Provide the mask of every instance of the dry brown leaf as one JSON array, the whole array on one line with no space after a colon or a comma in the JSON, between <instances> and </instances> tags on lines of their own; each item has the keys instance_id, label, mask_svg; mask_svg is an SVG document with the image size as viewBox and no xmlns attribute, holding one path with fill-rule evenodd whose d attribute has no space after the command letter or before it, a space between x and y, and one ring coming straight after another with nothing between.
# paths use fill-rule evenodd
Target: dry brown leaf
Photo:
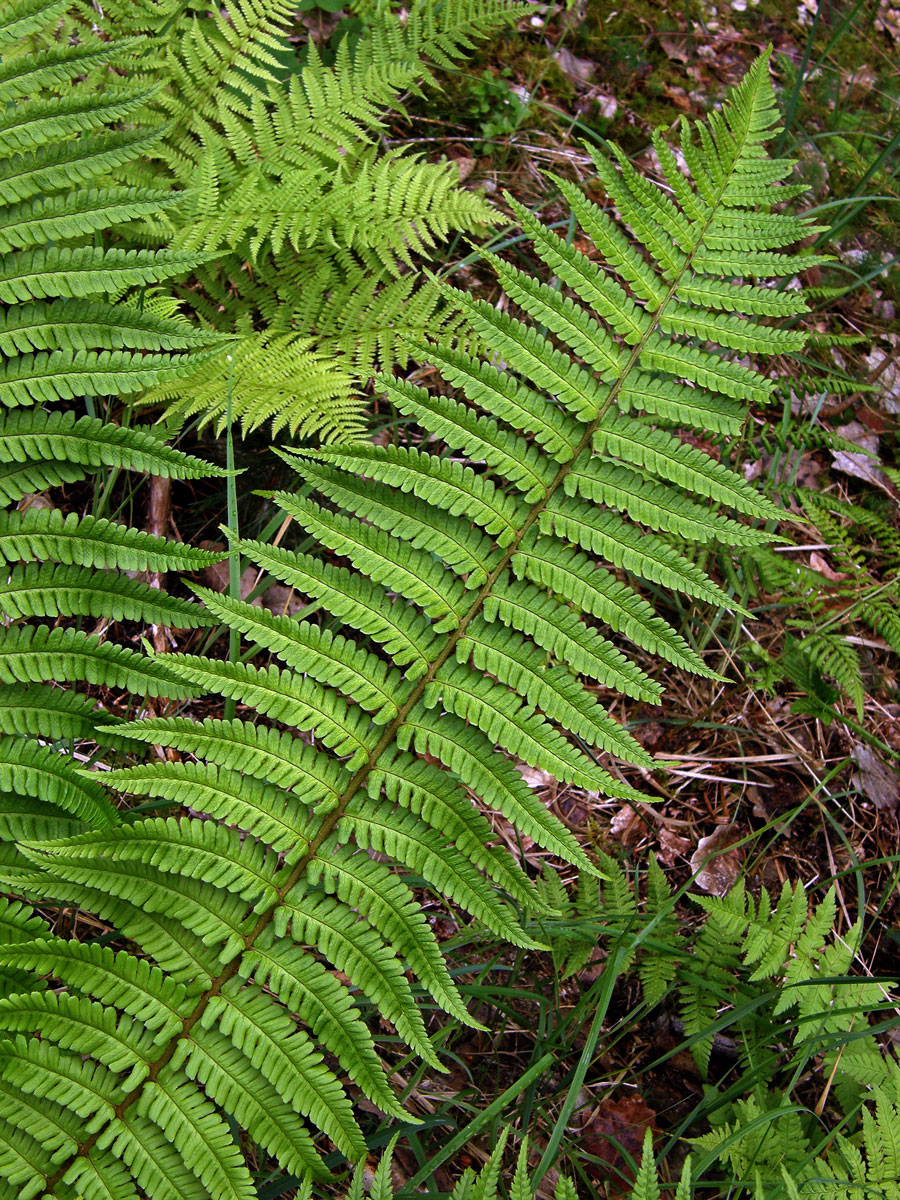
<instances>
[{"instance_id":1,"label":"dry brown leaf","mask_svg":"<svg viewBox=\"0 0 900 1200\"><path fill-rule=\"evenodd\" d=\"M280 584L274 584L264 594L265 606L274 613L281 615L296 615L307 607L307 603L297 590Z\"/></svg>"},{"instance_id":2,"label":"dry brown leaf","mask_svg":"<svg viewBox=\"0 0 900 1200\"><path fill-rule=\"evenodd\" d=\"M557 780L550 772L521 763L517 763L516 768L526 783L534 790L547 789L555 789Z\"/></svg>"},{"instance_id":3,"label":"dry brown leaf","mask_svg":"<svg viewBox=\"0 0 900 1200\"><path fill-rule=\"evenodd\" d=\"M620 840L624 846L632 845L639 841L644 831L640 814L631 806L626 804L621 806L610 822L610 835Z\"/></svg>"},{"instance_id":4,"label":"dry brown leaf","mask_svg":"<svg viewBox=\"0 0 900 1200\"><path fill-rule=\"evenodd\" d=\"M564 47L556 52L553 57L562 72L577 83L584 85L590 83L595 71L595 64L590 60L576 57L571 51Z\"/></svg>"},{"instance_id":5,"label":"dry brown leaf","mask_svg":"<svg viewBox=\"0 0 900 1200\"><path fill-rule=\"evenodd\" d=\"M857 453L841 450L832 451L833 465L836 470L874 485L894 496L895 490L889 478L880 468L878 436L858 422L852 422L847 425L839 427L836 431L838 435L855 444L868 453Z\"/></svg>"},{"instance_id":6,"label":"dry brown leaf","mask_svg":"<svg viewBox=\"0 0 900 1200\"><path fill-rule=\"evenodd\" d=\"M857 788L882 811L896 811L900 802L900 778L873 750L862 743L858 743L853 746L852 757L858 768L858 772L853 777L851 783Z\"/></svg>"},{"instance_id":7,"label":"dry brown leaf","mask_svg":"<svg viewBox=\"0 0 900 1200\"><path fill-rule=\"evenodd\" d=\"M601 1161L588 1167L594 1179L606 1181L611 1192L623 1193L629 1190L634 1178L619 1147L623 1148L635 1161L640 1161L645 1132L649 1127L655 1136L659 1133L654 1124L657 1115L640 1095L636 1094L619 1100L605 1099L593 1114L584 1120L581 1149Z\"/></svg>"},{"instance_id":8,"label":"dry brown leaf","mask_svg":"<svg viewBox=\"0 0 900 1200\"><path fill-rule=\"evenodd\" d=\"M673 866L676 860L685 856L690 848L690 840L679 836L664 826L660 829L658 858L667 866Z\"/></svg>"},{"instance_id":9,"label":"dry brown leaf","mask_svg":"<svg viewBox=\"0 0 900 1200\"><path fill-rule=\"evenodd\" d=\"M213 590L223 593L228 591L230 579L229 574L229 564L227 560L221 560L204 568L202 575L204 583ZM240 593L241 599L246 600L255 586L259 572L256 567L249 567L241 574L240 587ZM223 544L214 542L202 542L201 547L205 549L218 550L224 550ZM262 607L262 601L260 597L256 597L252 602L255 606Z\"/></svg>"},{"instance_id":10,"label":"dry brown leaf","mask_svg":"<svg viewBox=\"0 0 900 1200\"><path fill-rule=\"evenodd\" d=\"M686 91L683 87L673 85L665 87L665 94L678 109L689 113L692 109L692 105Z\"/></svg>"},{"instance_id":11,"label":"dry brown leaf","mask_svg":"<svg viewBox=\"0 0 900 1200\"><path fill-rule=\"evenodd\" d=\"M710 835L700 839L690 861L691 870L696 874L696 884L703 890L720 897L725 896L737 880L743 855L739 847L730 848L740 837L735 824L719 824Z\"/></svg>"},{"instance_id":12,"label":"dry brown leaf","mask_svg":"<svg viewBox=\"0 0 900 1200\"><path fill-rule=\"evenodd\" d=\"M875 28L880 32L887 34L896 44L900 44L900 8L888 3L882 3L875 21Z\"/></svg>"},{"instance_id":13,"label":"dry brown leaf","mask_svg":"<svg viewBox=\"0 0 900 1200\"><path fill-rule=\"evenodd\" d=\"M835 571L817 551L810 554L809 564L812 569L822 575L827 579L833 582L839 582L850 578L849 573L839 572Z\"/></svg>"},{"instance_id":14,"label":"dry brown leaf","mask_svg":"<svg viewBox=\"0 0 900 1200\"><path fill-rule=\"evenodd\" d=\"M638 726L634 731L634 735L641 745L647 749L652 750L661 742L665 735L665 729L660 722L650 720L645 723Z\"/></svg>"},{"instance_id":15,"label":"dry brown leaf","mask_svg":"<svg viewBox=\"0 0 900 1200\"><path fill-rule=\"evenodd\" d=\"M849 99L859 101L868 95L876 85L878 81L877 71L869 64L863 64L850 71L841 71L841 82L846 91L845 93Z\"/></svg>"},{"instance_id":16,"label":"dry brown leaf","mask_svg":"<svg viewBox=\"0 0 900 1200\"><path fill-rule=\"evenodd\" d=\"M659 34L659 42L663 51L670 60L688 63L690 58L687 47L687 36L683 34L668 34Z\"/></svg>"},{"instance_id":17,"label":"dry brown leaf","mask_svg":"<svg viewBox=\"0 0 900 1200\"><path fill-rule=\"evenodd\" d=\"M900 335L888 333L883 338L892 346L888 352L877 346L865 357L865 362L875 380L881 405L885 411L893 415L900 415ZM884 311L883 320L894 320L893 316ZM883 302L882 309L884 310L888 302Z\"/></svg>"},{"instance_id":18,"label":"dry brown leaf","mask_svg":"<svg viewBox=\"0 0 900 1200\"><path fill-rule=\"evenodd\" d=\"M458 169L461 182L465 181L472 173L475 168L477 161L474 157L461 156L454 159Z\"/></svg>"}]
</instances>

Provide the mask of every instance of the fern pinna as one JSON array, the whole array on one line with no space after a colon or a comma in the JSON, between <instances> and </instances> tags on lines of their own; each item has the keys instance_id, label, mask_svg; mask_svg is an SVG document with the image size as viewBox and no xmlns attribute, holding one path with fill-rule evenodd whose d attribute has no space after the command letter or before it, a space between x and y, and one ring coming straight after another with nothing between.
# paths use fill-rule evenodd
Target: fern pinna
<instances>
[{"instance_id":1,"label":"fern pinna","mask_svg":"<svg viewBox=\"0 0 900 1200\"><path fill-rule=\"evenodd\" d=\"M111 622L130 621L190 627L210 620L198 606L122 573L198 567L216 557L97 517L63 513L42 492L99 472L128 469L183 478L211 473L200 461L169 448L155 434L79 413L70 402L133 393L191 368L214 350L217 340L181 319L167 299L145 294L148 286L196 266L199 257L166 251L130 251L101 245L98 236L115 224L148 216L177 201L178 195L104 184L108 172L147 152L161 132L133 123L148 97L146 87L118 87L99 94L79 81L114 64L123 48L55 45L33 54L32 38L66 7L48 0L26 0L5 8L0 21L0 463L0 562L7 564L0 586L0 785L4 793L0 830L9 859L19 838L55 836L115 820L107 791L75 770L72 746L107 741L114 718L91 699L58 685L79 682L126 690L137 696L186 695L185 686L160 663L100 635ZM103 624L91 634L67 618L88 618Z\"/></svg>"},{"instance_id":2,"label":"fern pinna","mask_svg":"<svg viewBox=\"0 0 900 1200\"><path fill-rule=\"evenodd\" d=\"M210 613L273 660L233 661L170 654L165 666L191 689L216 692L254 712L248 719L160 718L117 726L117 737L165 748L171 759L105 773L114 790L175 812L69 838L24 842L22 865L6 868L7 886L24 898L87 909L135 944L135 952L53 936L11 907L3 965L55 980L54 989L18 994L3 1007L2 1137L7 1195L251 1199L255 1181L227 1120L246 1130L256 1164L271 1157L308 1187L329 1143L354 1160L366 1149L343 1078L392 1117L403 1114L354 997L364 992L418 1056L440 1067L413 986L462 1022L470 1019L418 900L392 863L410 872L514 945L530 946L511 904L540 910L539 895L525 871L495 839L485 810L495 810L547 852L591 873L591 860L527 785L516 763L547 770L559 780L626 798L638 795L597 762L602 750L649 768L653 761L577 676L642 699L657 700L662 689L602 631L604 626L677 667L713 672L619 571L716 605L730 602L677 543L752 545L767 537L724 510L767 520L778 512L739 476L672 431L687 426L737 433L749 402L766 401L772 382L715 347L760 354L796 348L802 336L751 319L802 313L799 295L734 279L787 276L818 258L776 253L809 230L804 220L768 211L793 187L776 188L791 166L767 160L762 145L778 122L765 56L709 124L681 137L690 181L661 137L656 141L667 189L597 157L598 174L630 233L565 181L557 181L608 270L516 210L540 257L565 287L559 291L499 262L495 266L512 301L546 333L479 300L457 299L502 368L435 346L428 351L460 398L432 395L397 379L382 381L393 403L435 440L427 450L360 444L286 455L302 477L303 491L274 497L304 538L301 549L235 539L234 550L312 600L310 615L296 619L198 588Z\"/></svg>"}]
</instances>

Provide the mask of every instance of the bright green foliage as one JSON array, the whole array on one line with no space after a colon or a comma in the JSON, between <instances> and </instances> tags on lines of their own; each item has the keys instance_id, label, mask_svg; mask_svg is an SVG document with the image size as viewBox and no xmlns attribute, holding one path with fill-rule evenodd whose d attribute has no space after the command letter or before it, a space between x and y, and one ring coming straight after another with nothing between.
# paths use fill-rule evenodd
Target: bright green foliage
<instances>
[{"instance_id":1,"label":"bright green foliage","mask_svg":"<svg viewBox=\"0 0 900 1200\"><path fill-rule=\"evenodd\" d=\"M802 631L798 648L814 670L837 685L852 700L858 720L862 720L865 689L859 653L846 636L858 621L895 654L900 656L900 618L897 611L900 597L896 574L900 565L900 540L895 529L875 511L828 496L804 492L800 498L808 516L830 545L829 555L845 579L803 598L809 616L792 621L789 627Z\"/></svg>"},{"instance_id":2,"label":"bright green foliage","mask_svg":"<svg viewBox=\"0 0 900 1200\"><path fill-rule=\"evenodd\" d=\"M133 393L174 377L182 370L181 351L213 345L217 339L200 335L175 313L142 312L140 304L113 304L103 296L153 284L196 267L204 256L182 252L104 248L94 236L98 231L159 212L180 200L177 192L111 186L101 181L112 169L149 152L161 132L135 126L132 120L148 99L147 89L138 85L98 93L72 84L79 75L97 70L97 45L29 54L30 44L18 45L16 11L33 13L34 24L48 22L61 6L35 2L14 7L12 19L0 32L4 61L0 98L5 110L0 136L0 313L0 405L14 408L76 397ZM114 66L123 49L104 46L103 61ZM45 92L49 83L60 95ZM130 131L112 132L117 124Z\"/></svg>"},{"instance_id":3,"label":"bright green foliage","mask_svg":"<svg viewBox=\"0 0 900 1200\"><path fill-rule=\"evenodd\" d=\"M897 1103L900 1068L894 1058L886 1063L887 1087L878 1087L862 1111L858 1133L822 1131L817 1121L774 1091L734 1104L734 1120L717 1122L713 1132L692 1140L707 1166L717 1158L731 1170L728 1191L760 1200L782 1197L786 1200L843 1200L847 1197L875 1195L895 1200L900 1193L898 1170L900 1159L897 1131L900 1110ZM662 1189L654 1163L652 1136L647 1130L642 1161L629 1200L660 1200ZM674 1200L688 1200L708 1193L709 1181L691 1177L695 1157L691 1155L685 1162Z\"/></svg>"},{"instance_id":4,"label":"bright green foliage","mask_svg":"<svg viewBox=\"0 0 900 1200\"><path fill-rule=\"evenodd\" d=\"M889 985L851 974L863 935L860 921L840 934L833 933L836 919L835 891L831 889L811 911L803 887L785 885L776 904L764 889L755 901L741 881L723 898L692 894L706 915L696 934L686 936L674 913L675 899L655 858L649 860L645 881L630 878L618 860L602 853L598 861L606 879L580 878L574 904L557 877L548 871L540 886L542 898L558 912L534 921L534 927L548 941L564 976L579 973L598 953L608 955L613 946L625 948L624 967L636 970L647 1005L663 1004L673 993L679 996L684 1038L705 1078L714 1077L711 1056L719 1031L738 1053L749 1091L777 1075L788 1044L795 1056L822 1056L823 1071L849 1112L859 1103L861 1089L889 1086L892 1075L873 1038L865 1034L868 1013L887 1003ZM741 1128L753 1116L738 1115Z\"/></svg>"},{"instance_id":5,"label":"bright green foliage","mask_svg":"<svg viewBox=\"0 0 900 1200\"><path fill-rule=\"evenodd\" d=\"M734 1104L735 1119L718 1125L712 1132L694 1140L696 1145L713 1154L718 1153L753 1196L761 1199L780 1191L791 1200L833 1200L856 1194L896 1198L900 1193L897 1170L900 1165L900 1146L897 1135L898 1109L896 1095L900 1069L893 1058L888 1063L890 1082L887 1089L877 1088L861 1112L861 1129L853 1136L841 1131L823 1137L809 1117L774 1093Z\"/></svg>"},{"instance_id":6,"label":"bright green foliage","mask_svg":"<svg viewBox=\"0 0 900 1200\"><path fill-rule=\"evenodd\" d=\"M401 18L386 5L358 39L343 39L332 64L326 66L313 41L303 48L302 63L290 30L292 6L280 0L243 0L199 15L174 0L157 3L110 0L100 21L117 35L136 34L142 39L133 53L132 68L160 84L151 105L171 123L152 155L152 168L127 175L150 187L181 183L190 196L173 211L158 214L156 230L184 251L215 260L197 270L202 292L194 286L184 295L214 329L243 333L236 350L235 412L246 430L262 425L345 440L358 429L362 402L353 393L354 383L409 357L404 338L436 332L450 317L436 284L422 279L419 264L454 232L472 233L496 222L496 214L476 192L461 189L456 164L427 162L402 148L382 149L386 113L429 78L429 63L446 66L516 12L510 0L417 0ZM198 412L220 422L225 412L223 368L218 363L195 380L174 386L166 379L148 400L175 400L173 414L180 419Z\"/></svg>"},{"instance_id":7,"label":"bright green foliage","mask_svg":"<svg viewBox=\"0 0 900 1200\"><path fill-rule=\"evenodd\" d=\"M349 376L336 369L334 361L316 352L312 339L288 333L278 335L268 332L246 334L234 342L228 354L199 364L196 371L151 390L140 402L147 405L166 404L168 419L179 426L196 415L202 424L213 421L218 434L224 430L230 410L232 420L245 434L269 422L273 436L285 431L301 438L316 436L327 442L337 436L345 439L361 434L362 426L359 397L351 391Z\"/></svg>"},{"instance_id":8,"label":"bright green foliage","mask_svg":"<svg viewBox=\"0 0 900 1200\"><path fill-rule=\"evenodd\" d=\"M715 1189L760 1200L837 1197L852 1194L896 1195L897 1129L900 1071L892 1049L885 1052L867 1026L872 1012L893 1010L887 984L849 975L862 936L859 922L841 935L832 932L836 919L834 888L812 909L801 886L785 885L776 906L764 890L756 902L739 882L725 898L694 897L707 913L704 926L678 971L684 1002L684 1031L705 1074L709 1063L715 1023L741 1042L742 1079L736 1084L729 1066L721 1093L711 1086L706 1089L705 1108L712 1130L691 1140L698 1154L686 1162L675 1195L681 1200ZM648 1130L631 1200L659 1200L662 1191L654 1163L652 1133ZM830 1100L829 1109L812 1112L795 1100L801 1068L818 1063L808 1075Z\"/></svg>"},{"instance_id":9,"label":"bright green foliage","mask_svg":"<svg viewBox=\"0 0 900 1200\"><path fill-rule=\"evenodd\" d=\"M711 1030L721 1008L732 1000L736 973L739 967L740 926L728 920L719 908L713 907L708 913L681 982L681 1006L685 1032L692 1039L691 1050L701 1072L707 1074L715 1034Z\"/></svg>"},{"instance_id":10,"label":"bright green foliage","mask_svg":"<svg viewBox=\"0 0 900 1200\"><path fill-rule=\"evenodd\" d=\"M0 279L0 561L8 565L0 582L0 786L6 794L0 836L7 841L58 836L91 825L107 827L117 815L96 775L79 774L71 752L77 741L87 762L97 742L108 740L113 718L93 700L58 686L75 683L125 690L135 695L184 697L190 690L161 663L103 637L109 623L124 621L192 626L209 623L200 607L123 573L195 569L216 557L103 519L62 513L34 494L108 470L129 469L182 479L211 474L205 463L167 447L155 434L47 405L133 392L175 377L198 362L205 362L220 340L191 326L169 301L143 291L146 286L197 266L201 256L179 252L106 249L98 236L114 225L161 212L179 196L105 183L108 172L148 152L161 134L132 124L148 95L139 84L98 93L77 84L79 77L118 62L123 47L54 45L35 55L21 41L59 16L60 4L29 0L4 11L0 25ZM75 626L24 623L48 618L88 619L94 632ZM109 294L129 294L114 303Z\"/></svg>"},{"instance_id":11,"label":"bright green foliage","mask_svg":"<svg viewBox=\"0 0 900 1200\"><path fill-rule=\"evenodd\" d=\"M631 1194L631 1200L660 1200L661 1190L657 1176L654 1159L652 1130L648 1128L645 1132L641 1161ZM690 1200L693 1194L692 1187L692 1159L688 1156L683 1166L681 1176L674 1194L674 1200Z\"/></svg>"},{"instance_id":12,"label":"bright green foliage","mask_svg":"<svg viewBox=\"0 0 900 1200\"><path fill-rule=\"evenodd\" d=\"M695 897L708 915L682 988L685 1032L699 1039L691 1046L699 1065L706 1072L713 1036L707 1031L717 1016L759 990L753 986L776 977L779 982L770 1008L771 1020L785 1016L795 1026L792 1041L809 1053L830 1052L836 1037L852 1028L857 1014L879 1004L885 998L884 986L854 979L848 974L862 938L859 922L839 937L832 934L835 918L835 895L833 887L811 913L802 886L785 884L776 906L764 889L756 903L740 881L724 898Z\"/></svg>"},{"instance_id":13,"label":"bright green foliage","mask_svg":"<svg viewBox=\"0 0 900 1200\"><path fill-rule=\"evenodd\" d=\"M105 249L94 235L113 226L158 213L181 200L177 192L110 186L103 181L110 171L151 151L161 132L132 123L148 99L148 90L138 84L99 93L75 83L80 75L116 65L128 46L58 47L34 55L20 31L32 32L59 14L61 5L35 0L13 6L0 29L3 69L0 75L0 102L5 108L0 141L0 406L11 408L82 397L128 394L175 377L184 370L184 353L192 351L202 359L221 339L190 326L169 304L139 301L113 304L104 294L121 294L197 268L204 256L182 252ZM2 421L3 463L62 459L59 443L9 443L7 429L22 434L42 428L42 422L13 413ZM106 464L158 469L150 459L151 441L129 443L121 430L117 459ZM191 473L187 463L158 448L156 458L168 456L168 470ZM103 461L74 454L67 461L97 468ZM61 95L47 94L49 84Z\"/></svg>"},{"instance_id":14,"label":"bright green foliage","mask_svg":"<svg viewBox=\"0 0 900 1200\"><path fill-rule=\"evenodd\" d=\"M406 873L521 948L533 945L508 897L529 915L548 906L492 829L485 812L495 812L542 849L592 875L598 868L523 778L521 764L613 797L642 798L601 765L605 748L644 766L650 760L573 671L640 695L658 696L658 687L626 653L629 641L709 677L714 672L638 591L642 579L715 604L731 601L691 558L695 546L757 544L766 538L737 519L778 513L736 473L681 440L672 429L717 419L736 431L748 402L767 398L773 381L710 345L753 351L799 345L799 335L773 335L745 317L771 301L783 312L803 312L801 297L728 281L743 274L786 276L818 259L774 252L806 226L769 211L791 166L769 161L762 148L777 118L765 56L701 135L681 139L694 183L666 165L674 200L630 170L597 163L624 228L563 181L560 185L609 270L523 218L538 253L568 289L557 291L500 269L511 298L544 329L480 301L457 298L497 366L442 347L429 352L460 396L452 402L387 376L381 380L392 402L434 437L426 451L350 446L289 454L303 487L272 498L294 527L279 546L235 538L240 555L324 607L297 618L203 590L210 615L257 649L244 662L166 655L162 664L189 688L217 692L239 705L232 720L165 716L116 725L115 737L171 750L175 757L106 774L117 793L168 801L175 815L134 818L117 830L27 841L5 879L20 894L91 910L136 945L99 971L65 981L66 1013L30 1002L40 1043L8 1042L6 1076L13 1094L35 1097L42 1114L78 1127L77 1137L41 1131L13 1168L20 1195L67 1198L75 1185L93 1194L250 1198L255 1183L225 1118L247 1129L257 1163L268 1155L302 1178L323 1174L325 1139L354 1161L365 1151L342 1077L390 1115L401 1111L355 1000L363 992L418 1057L440 1067L416 992L455 1018L472 1023ZM162 969L145 983L171 1013L147 1034L132 1011L145 957ZM32 939L34 962L47 945L61 966L65 952L50 934ZM668 898L654 873L649 901L663 921ZM454 462L441 448L464 447L465 463ZM68 1033L75 1006L84 1028Z\"/></svg>"},{"instance_id":15,"label":"bright green foliage","mask_svg":"<svg viewBox=\"0 0 900 1200\"><path fill-rule=\"evenodd\" d=\"M578 974L594 957L601 942L625 946L623 970L636 962L645 998L650 1005L661 1002L676 977L685 952L674 910L674 902L663 872L654 856L648 860L644 898L639 899L622 865L610 855L601 852L598 857L604 880L584 873L580 875L574 904L570 900L558 876L548 868L539 884L543 898L560 915L541 919L540 927L549 941L563 978Z\"/></svg>"}]
</instances>

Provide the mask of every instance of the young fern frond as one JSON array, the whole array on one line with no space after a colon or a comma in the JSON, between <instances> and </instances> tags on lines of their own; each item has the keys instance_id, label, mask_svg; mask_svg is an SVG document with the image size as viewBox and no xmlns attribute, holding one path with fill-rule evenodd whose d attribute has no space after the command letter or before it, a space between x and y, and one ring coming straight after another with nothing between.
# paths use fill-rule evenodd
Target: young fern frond
<instances>
[{"instance_id":1,"label":"young fern frond","mask_svg":"<svg viewBox=\"0 0 900 1200\"><path fill-rule=\"evenodd\" d=\"M316 436L326 441L338 436L343 440L362 435L359 397L351 391L351 379L331 359L315 349L311 339L290 334L246 333L231 344L228 355L197 364L197 369L174 377L172 384L164 382L141 397L140 405L166 404L168 421L178 426L198 415L201 424L214 422L218 434L224 429L229 409L233 421L245 434L270 422L273 436L284 431L303 439ZM298 391L298 379L304 383Z\"/></svg>"},{"instance_id":2,"label":"young fern frond","mask_svg":"<svg viewBox=\"0 0 900 1200\"><path fill-rule=\"evenodd\" d=\"M876 511L826 494L799 489L798 500L825 542L838 573L828 578L813 569L784 561L786 557L761 548L750 550L743 564L767 591L786 591L801 615L787 623L788 631L778 658L763 657L762 681L768 687L783 678L806 694L795 706L796 711L810 711L826 722L832 721L841 690L850 699L861 722L866 694L864 678L865 665L857 646L857 639L846 636L861 624L886 643L884 649L900 655L900 620L897 615L898 588L897 569L900 564L900 541L894 528ZM857 451L858 447L824 431L812 440L834 450Z\"/></svg>"},{"instance_id":3,"label":"young fern frond","mask_svg":"<svg viewBox=\"0 0 900 1200\"><path fill-rule=\"evenodd\" d=\"M300 531L297 549L232 538L235 552L330 609L328 622L276 614L234 597L200 591L210 615L279 662L256 665L166 655L159 665L191 688L217 692L242 706L233 720L164 717L116 724L114 737L166 748L187 760L124 768L108 778L116 792L167 799L182 815L129 820L120 830L22 842L20 863L4 869L9 887L37 901L55 900L94 912L137 947L104 961L103 998L78 1008L86 1031L65 1041L59 1011L31 1003L42 1038L30 1048L15 1038L25 1025L12 1015L4 1076L13 1094L67 1107L80 1133L64 1146L40 1136L12 1168L23 1195L66 1198L71 1187L108 1187L117 1200L135 1192L249 1200L256 1188L225 1121L233 1115L265 1152L302 1177L323 1174L326 1144L357 1160L365 1146L329 1048L354 1084L386 1112L398 1111L353 997L363 992L418 1056L439 1067L416 994L473 1025L405 874L425 880L517 946L531 944L509 906L478 879L486 873L526 910L547 912L547 901L491 831L484 810L499 813L536 846L592 875L599 869L523 778L520 763L611 796L640 797L602 765L595 746L645 766L646 753L606 712L575 672L654 698L659 689L619 642L647 645L666 662L715 675L637 589L642 578L721 605L731 601L676 544L757 539L736 520L778 513L741 478L664 427L735 412L770 393L773 381L730 358L721 347L760 343L755 292L734 285L726 306L697 303L708 281L717 300L741 274L786 276L817 258L772 252L804 227L770 210L787 167L764 156L778 117L763 56L696 145L687 131L682 144L693 174L668 180L680 204L624 167L600 169L626 229L573 191L575 216L610 268L579 258L569 295L505 274L527 315L530 302L544 332L478 301L460 300L501 369L440 348L432 356L461 394L458 402L433 397L389 376L381 381L391 400L436 439L426 452L352 445L288 456L304 486L273 501ZM160 1002L173 1011L152 1037L114 1038L145 956L166 972ZM42 946L60 962L66 952L49 932L33 941L34 963ZM725 244L743 224L753 229L753 248L731 251ZM332 971L328 1006L314 1002L322 964ZM551 266L558 243L542 234L534 249ZM92 975L81 974L64 994L90 995ZM672 484L676 493L674 530L661 517ZM442 455L439 444L467 449L465 464ZM13 944L0 951L15 969L26 960ZM803 312L803 300L792 292L782 311ZM652 900L662 914L666 899L656 880Z\"/></svg>"},{"instance_id":4,"label":"young fern frond","mask_svg":"<svg viewBox=\"0 0 900 1200\"><path fill-rule=\"evenodd\" d=\"M239 396L245 430L272 420L273 430L319 434L324 440L347 440L359 431L360 402L351 389L381 366L405 365L409 354L403 339L458 325L435 282L420 278L419 264L453 233L475 233L499 218L477 193L461 188L455 163L429 163L402 148L382 149L386 112L429 77L429 62L444 65L516 14L512 0L417 0L402 17L388 9L357 39L343 41L328 66L311 40L303 49L302 66L290 35L290 5L243 0L223 11L189 16L181 6L110 2L102 17L114 33L144 34L129 63L162 84L150 103L169 122L152 154L157 169L136 174L130 165L124 178L151 188L174 180L185 187L176 206L140 228L140 238L173 239L173 246L213 261L197 271L201 293L192 282L184 297L216 330L262 329L238 347L248 366ZM215 421L223 420L219 363L198 378L199 388L173 390L165 378L156 399L175 398L175 416L203 413Z\"/></svg>"},{"instance_id":5,"label":"young fern frond","mask_svg":"<svg viewBox=\"0 0 900 1200\"><path fill-rule=\"evenodd\" d=\"M510 1131L508 1127L502 1129L489 1158L477 1172L470 1167L465 1170L449 1195L449 1200L500 1200L500 1185L503 1174L503 1160ZM523 1137L514 1166L509 1173L508 1194L512 1200L536 1200L538 1193L537 1183L530 1178L528 1167L528 1137ZM396 1137L388 1146L381 1158L366 1194L373 1200L396 1200L391 1178L392 1158ZM355 1172L349 1189L342 1200L364 1200L364 1163ZM554 1187L553 1200L577 1200L577 1193L571 1181L563 1176L559 1176ZM658 1195L650 1200L658 1200Z\"/></svg>"}]
</instances>

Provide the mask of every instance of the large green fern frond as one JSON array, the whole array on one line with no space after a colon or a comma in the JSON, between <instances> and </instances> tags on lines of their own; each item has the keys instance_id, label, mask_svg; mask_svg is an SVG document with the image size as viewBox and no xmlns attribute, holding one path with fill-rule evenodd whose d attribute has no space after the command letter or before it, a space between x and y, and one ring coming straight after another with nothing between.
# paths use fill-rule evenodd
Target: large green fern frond
<instances>
[{"instance_id":1,"label":"large green fern frond","mask_svg":"<svg viewBox=\"0 0 900 1200\"><path fill-rule=\"evenodd\" d=\"M598 170L623 223L561 183L605 267L541 230L534 248L566 286L558 291L500 266L519 316L458 296L495 366L437 347L431 355L459 396L451 401L385 376L387 396L432 438L426 451L353 445L290 454L303 488L272 497L293 532L278 546L233 538L233 550L314 602L299 619L201 589L207 611L255 649L246 663L168 655L158 664L192 689L213 691L240 706L234 720L166 716L116 724L112 737L164 748L175 760L117 770L108 780L118 793L166 800L174 815L129 820L118 830L22 841L20 862L4 869L8 886L34 901L72 904L95 913L136 946L120 954L63 976L66 943L48 934L9 948L9 965L63 978L65 1001L20 1001L28 1016L12 1015L2 1074L11 1095L52 1115L62 1106L78 1134L61 1142L38 1130L25 1156L10 1138L10 1173L25 1195L68 1196L72 1187L114 1195L252 1197L255 1184L226 1123L233 1116L268 1154L303 1178L323 1173L327 1145L356 1160L365 1150L341 1073L387 1113L399 1109L355 1002L364 993L420 1058L439 1065L418 998L472 1023L411 885L422 879L518 946L530 944L507 899L480 881L484 872L527 911L548 906L492 829L485 813L498 814L544 851L595 875L598 867L522 776L522 763L582 787L633 800L641 795L604 766L602 749L646 767L648 757L578 676L656 698L659 686L627 654L628 643L646 646L663 661L715 678L714 669L661 617L640 590L643 579L710 603L735 606L691 556L694 547L760 540L738 517L775 517L778 511L729 468L681 440L674 429L740 422L748 404L767 399L775 383L728 352L797 347L801 336L769 331L754 320L768 289L731 280L787 276L818 258L777 252L806 226L771 209L790 166L769 160L762 149L778 118L764 55L696 142L689 128L681 141L691 178L662 155L669 191L598 159ZM149 1034L125 1020L144 981L163 1009ZM782 314L803 312L802 297L771 292ZM318 990L323 971L331 972L327 1005ZM26 1044L19 1034L40 1028L40 1041ZM660 915L667 897L653 884Z\"/></svg>"}]
</instances>

